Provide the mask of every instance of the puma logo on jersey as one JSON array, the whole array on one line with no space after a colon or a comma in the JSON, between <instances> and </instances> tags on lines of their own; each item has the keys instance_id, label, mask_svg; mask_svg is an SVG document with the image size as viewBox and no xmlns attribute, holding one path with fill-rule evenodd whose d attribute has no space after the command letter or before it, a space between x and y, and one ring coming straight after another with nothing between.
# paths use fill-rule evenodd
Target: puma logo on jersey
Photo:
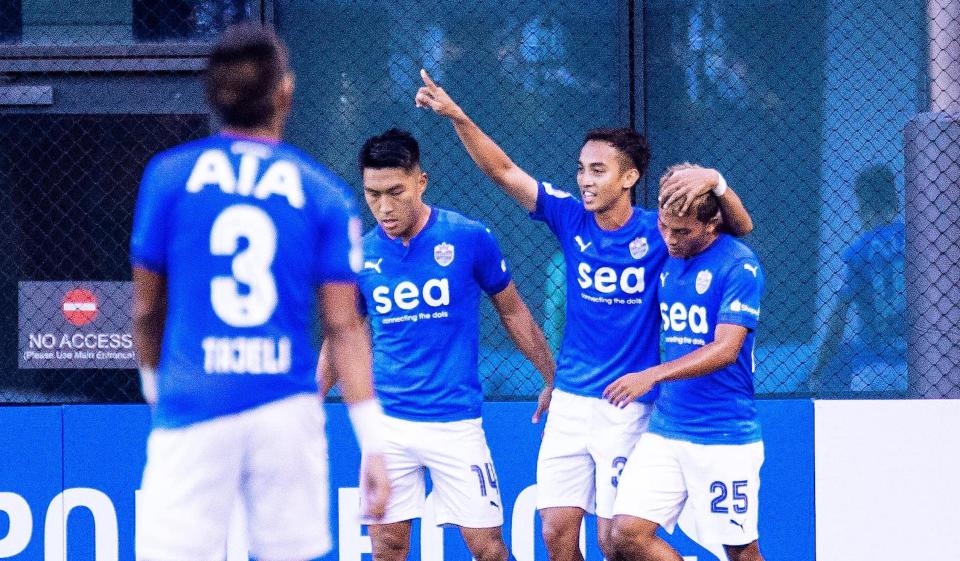
<instances>
[{"instance_id":1,"label":"puma logo on jersey","mask_svg":"<svg viewBox=\"0 0 960 561\"><path fill-rule=\"evenodd\" d=\"M739 523L733 519L729 519L730 523L740 528L742 532L746 532L745 531L744 525L745 521Z\"/></svg>"},{"instance_id":2,"label":"puma logo on jersey","mask_svg":"<svg viewBox=\"0 0 960 561\"><path fill-rule=\"evenodd\" d=\"M368 260L364 262L364 269L370 269L374 270L378 273L382 273L380 266L383 258L379 258L376 262Z\"/></svg>"},{"instance_id":3,"label":"puma logo on jersey","mask_svg":"<svg viewBox=\"0 0 960 561\"><path fill-rule=\"evenodd\" d=\"M579 235L578 235L574 237L574 241L578 244L579 247L581 252L585 252L587 248L591 245L592 245L592 242L590 242L584 243L582 239Z\"/></svg>"},{"instance_id":4,"label":"puma logo on jersey","mask_svg":"<svg viewBox=\"0 0 960 561\"><path fill-rule=\"evenodd\" d=\"M757 277L758 271L758 267L755 265L750 264L745 262L744 266L744 270L745 269L752 273L754 277Z\"/></svg>"}]
</instances>

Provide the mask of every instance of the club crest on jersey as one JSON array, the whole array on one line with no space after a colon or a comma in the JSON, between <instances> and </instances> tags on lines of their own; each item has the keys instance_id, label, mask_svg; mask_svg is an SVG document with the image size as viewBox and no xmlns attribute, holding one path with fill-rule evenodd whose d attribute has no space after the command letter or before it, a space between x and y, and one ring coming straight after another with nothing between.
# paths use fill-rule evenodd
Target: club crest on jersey
<instances>
[{"instance_id":1,"label":"club crest on jersey","mask_svg":"<svg viewBox=\"0 0 960 561\"><path fill-rule=\"evenodd\" d=\"M441 266L446 267L454 260L455 250L453 245L445 242L435 245L434 252L434 257L436 262Z\"/></svg>"},{"instance_id":2,"label":"club crest on jersey","mask_svg":"<svg viewBox=\"0 0 960 561\"><path fill-rule=\"evenodd\" d=\"M708 270L703 270L698 273L695 282L695 288L697 293L702 295L707 291L711 283L712 279L712 273Z\"/></svg>"},{"instance_id":3,"label":"club crest on jersey","mask_svg":"<svg viewBox=\"0 0 960 561\"><path fill-rule=\"evenodd\" d=\"M628 245L631 256L635 259L639 259L645 256L650 248L646 237L637 237Z\"/></svg>"}]
</instances>

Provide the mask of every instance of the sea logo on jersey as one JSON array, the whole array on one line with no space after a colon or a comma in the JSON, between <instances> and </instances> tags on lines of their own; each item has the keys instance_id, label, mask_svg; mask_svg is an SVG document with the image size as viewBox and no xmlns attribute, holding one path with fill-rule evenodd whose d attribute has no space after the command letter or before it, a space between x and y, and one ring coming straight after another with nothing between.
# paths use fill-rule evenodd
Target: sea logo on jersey
<instances>
[{"instance_id":1,"label":"sea logo on jersey","mask_svg":"<svg viewBox=\"0 0 960 561\"><path fill-rule=\"evenodd\" d=\"M581 253L586 251L586 249L593 243L591 242L584 243L583 239L578 235L574 236L574 240L579 247Z\"/></svg>"},{"instance_id":2,"label":"sea logo on jersey","mask_svg":"<svg viewBox=\"0 0 960 561\"><path fill-rule=\"evenodd\" d=\"M639 237L630 242L629 247L630 255L635 259L640 259L646 255L649 249L649 245L646 237Z\"/></svg>"},{"instance_id":3,"label":"sea logo on jersey","mask_svg":"<svg viewBox=\"0 0 960 561\"><path fill-rule=\"evenodd\" d=\"M710 285L712 281L712 273L708 270L704 270L699 272L698 273L695 282L695 289L697 293L702 295L708 290Z\"/></svg>"},{"instance_id":4,"label":"sea logo on jersey","mask_svg":"<svg viewBox=\"0 0 960 561\"><path fill-rule=\"evenodd\" d=\"M437 263L442 266L445 267L451 264L454 259L455 253L455 249L453 245L446 242L443 242L435 246L434 251L434 258Z\"/></svg>"},{"instance_id":5,"label":"sea logo on jersey","mask_svg":"<svg viewBox=\"0 0 960 561\"><path fill-rule=\"evenodd\" d=\"M380 258L375 261L370 260L364 261L364 269L368 269L375 270L378 274L382 274L381 268L381 264L384 258Z\"/></svg>"},{"instance_id":6,"label":"sea logo on jersey","mask_svg":"<svg viewBox=\"0 0 960 561\"><path fill-rule=\"evenodd\" d=\"M705 307L701 306L693 305L688 308L683 303L677 302L670 305L664 302L660 302L660 309L664 331L669 331L680 332L685 330L689 327L690 331L695 334L706 334L709 330L707 311ZM672 342L668 337L667 342Z\"/></svg>"},{"instance_id":7,"label":"sea logo on jersey","mask_svg":"<svg viewBox=\"0 0 960 561\"><path fill-rule=\"evenodd\" d=\"M450 305L450 290L448 278L441 279L429 279L421 286L409 281L403 281L396 285L391 292L390 287L384 285L374 288L372 295L376 304L375 309L378 313L385 314L391 312L395 306L401 310L408 311L415 309L420 305L421 301L429 307L434 308Z\"/></svg>"}]
</instances>

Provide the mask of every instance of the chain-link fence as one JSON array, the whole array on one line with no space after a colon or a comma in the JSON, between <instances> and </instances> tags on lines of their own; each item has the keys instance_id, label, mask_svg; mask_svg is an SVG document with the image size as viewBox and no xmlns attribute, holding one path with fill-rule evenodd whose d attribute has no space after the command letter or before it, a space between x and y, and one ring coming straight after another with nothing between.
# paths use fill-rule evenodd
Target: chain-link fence
<instances>
[{"instance_id":1,"label":"chain-link fence","mask_svg":"<svg viewBox=\"0 0 960 561\"><path fill-rule=\"evenodd\" d=\"M0 401L126 401L138 399L122 327L98 324L129 300L126 246L138 178L150 154L213 129L198 83L209 41L229 22L252 18L272 22L288 43L297 80L296 106L288 137L360 188L355 156L365 138L394 126L411 130L421 143L424 169L431 175L426 200L482 220L495 232L512 267L518 287L556 350L562 338L565 278L558 245L549 231L496 189L473 165L447 122L413 106L421 66L427 69L516 161L533 175L573 191L577 152L587 129L603 125L632 125L649 136L654 158L638 198L641 205L655 202L658 175L671 163L688 160L719 168L749 207L757 228L746 240L762 257L768 280L756 353L758 394L772 396L870 397L956 397L960 387L958 180L958 41L956 1L838 0L758 2L691 0L520 2L407 1L103 0L72 5L36 0L0 0L0 213L5 230L0 296L6 305L0 350ZM515 350L488 304L483 306L481 372L490 399L528 398L539 389L539 377ZM89 341L108 358L86 358Z\"/></svg>"}]
</instances>

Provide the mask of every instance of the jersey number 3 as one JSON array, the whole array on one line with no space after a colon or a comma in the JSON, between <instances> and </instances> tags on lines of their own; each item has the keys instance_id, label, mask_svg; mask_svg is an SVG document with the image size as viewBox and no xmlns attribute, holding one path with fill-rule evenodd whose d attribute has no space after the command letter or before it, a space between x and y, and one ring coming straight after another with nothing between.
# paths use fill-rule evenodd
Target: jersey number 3
<instances>
[{"instance_id":1,"label":"jersey number 3","mask_svg":"<svg viewBox=\"0 0 960 561\"><path fill-rule=\"evenodd\" d=\"M273 221L266 212L255 206L239 204L228 207L222 211L214 221L210 234L210 253L215 256L233 256L231 267L232 275L215 276L211 281L211 301L213 309L219 318L232 327L254 327L266 323L272 315L278 303L276 282L270 268L274 259L277 247L277 231ZM246 239L246 246L240 250L240 239ZM241 292L241 284L246 286Z\"/></svg>"}]
</instances>

